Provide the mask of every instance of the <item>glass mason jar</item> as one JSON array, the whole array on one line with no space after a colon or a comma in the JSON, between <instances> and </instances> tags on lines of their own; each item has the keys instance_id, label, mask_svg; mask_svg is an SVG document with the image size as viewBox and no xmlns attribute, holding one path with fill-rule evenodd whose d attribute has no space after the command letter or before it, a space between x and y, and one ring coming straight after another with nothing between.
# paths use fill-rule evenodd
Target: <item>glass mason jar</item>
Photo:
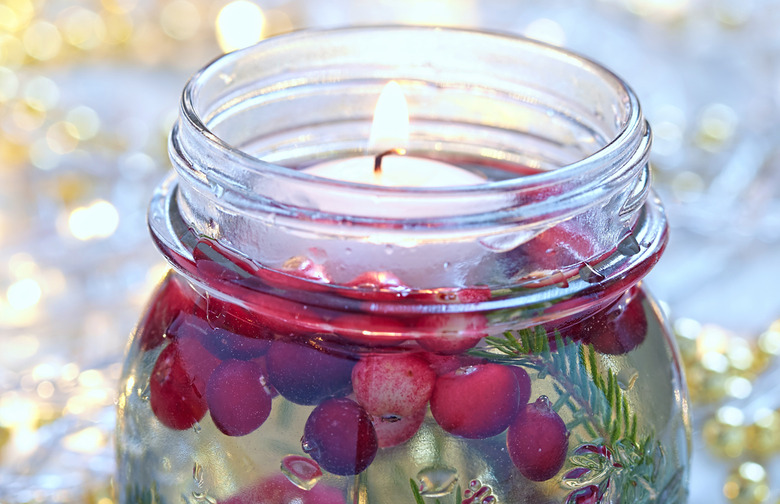
<instances>
[{"instance_id":1,"label":"glass mason jar","mask_svg":"<svg viewBox=\"0 0 780 504\"><path fill-rule=\"evenodd\" d=\"M684 383L675 347L660 310L640 282L661 255L668 235L664 213L649 187L649 130L635 95L620 78L587 59L534 41L488 33L421 27L382 27L294 33L219 58L193 77L183 92L180 117L171 135L170 152L175 171L154 194L149 214L152 237L173 268L153 296L129 346L118 405L118 491L120 502L312 504L372 503L676 503L686 501L689 421ZM389 80L396 80L406 95L411 119L407 155L452 164L485 179L482 183L445 187L392 187L325 179L306 170L322 162L375 154L366 148L376 98Z\"/></svg>"}]
</instances>

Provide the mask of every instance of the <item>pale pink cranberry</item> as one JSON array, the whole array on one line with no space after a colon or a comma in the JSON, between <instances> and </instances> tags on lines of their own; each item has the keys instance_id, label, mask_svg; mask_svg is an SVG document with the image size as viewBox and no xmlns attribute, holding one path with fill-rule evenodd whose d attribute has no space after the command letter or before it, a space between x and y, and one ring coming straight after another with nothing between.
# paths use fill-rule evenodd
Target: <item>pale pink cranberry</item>
<instances>
[{"instance_id":1,"label":"pale pink cranberry","mask_svg":"<svg viewBox=\"0 0 780 504\"><path fill-rule=\"evenodd\" d=\"M517 414L520 407L520 385L514 372L507 366L489 363L463 367L445 374L437 378L430 402L431 411L434 418L444 430L458 436L473 439L480 439L497 435L505 430Z\"/></svg>"},{"instance_id":2,"label":"pale pink cranberry","mask_svg":"<svg viewBox=\"0 0 780 504\"><path fill-rule=\"evenodd\" d=\"M522 475L533 481L544 481L552 478L560 471L566 459L568 446L568 431L565 424L559 415L553 410L547 397L541 395L535 402L529 403L510 426L507 433L507 447L511 459Z\"/></svg>"},{"instance_id":3,"label":"pale pink cranberry","mask_svg":"<svg viewBox=\"0 0 780 504\"><path fill-rule=\"evenodd\" d=\"M376 432L379 448L385 448L395 446L404 443L413 437L418 431L424 420L428 408L424 407L423 408L404 417L394 415L372 416L372 421Z\"/></svg>"},{"instance_id":4,"label":"pale pink cranberry","mask_svg":"<svg viewBox=\"0 0 780 504\"><path fill-rule=\"evenodd\" d=\"M206 397L212 419L216 427L225 434L231 436L243 436L252 432L262 425L268 417L271 411L271 396L265 388L265 378L259 365L251 361L233 360L228 360L221 363L210 376L206 391Z\"/></svg>"},{"instance_id":5,"label":"pale pink cranberry","mask_svg":"<svg viewBox=\"0 0 780 504\"><path fill-rule=\"evenodd\" d=\"M426 361L417 355L405 353L406 354L383 354L369 355L360 360L352 370L352 384L356 399L371 416L392 416L405 417L425 407L430 399L436 377Z\"/></svg>"}]
</instances>

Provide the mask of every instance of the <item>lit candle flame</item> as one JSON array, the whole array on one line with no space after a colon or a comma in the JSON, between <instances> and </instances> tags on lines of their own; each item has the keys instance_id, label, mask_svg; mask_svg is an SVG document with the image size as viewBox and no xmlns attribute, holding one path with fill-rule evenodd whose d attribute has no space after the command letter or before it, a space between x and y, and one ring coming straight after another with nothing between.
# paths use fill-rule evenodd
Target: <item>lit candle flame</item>
<instances>
[{"instance_id":1,"label":"lit candle flame","mask_svg":"<svg viewBox=\"0 0 780 504\"><path fill-rule=\"evenodd\" d=\"M400 85L395 81L390 81L384 88L380 95L376 105L368 146L370 152L378 153L390 150L399 151L404 151L407 146L409 138L409 116L407 103Z\"/></svg>"}]
</instances>

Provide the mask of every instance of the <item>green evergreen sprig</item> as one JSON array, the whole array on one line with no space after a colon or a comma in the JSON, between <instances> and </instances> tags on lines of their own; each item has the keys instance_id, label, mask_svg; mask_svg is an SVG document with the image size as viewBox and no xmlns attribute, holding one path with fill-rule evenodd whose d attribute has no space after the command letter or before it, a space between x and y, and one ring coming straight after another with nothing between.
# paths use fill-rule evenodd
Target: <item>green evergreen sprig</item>
<instances>
[{"instance_id":1,"label":"green evergreen sprig","mask_svg":"<svg viewBox=\"0 0 780 504\"><path fill-rule=\"evenodd\" d=\"M621 439L627 439L632 443L637 444L637 416L631 410L626 393L619 387L617 375L609 368L605 376L601 371L593 345L565 342L557 331L554 336L554 346L550 345L550 337L543 327L538 326L533 329L519 330L516 334L508 331L502 337L490 337L485 340L495 351L475 351L471 353L491 360L509 361L537 371L541 380L548 375L555 377L554 387L560 398L553 407L566 406L571 412L574 419L570 427L582 425L591 436L603 438L607 443L612 444Z\"/></svg>"}]
</instances>

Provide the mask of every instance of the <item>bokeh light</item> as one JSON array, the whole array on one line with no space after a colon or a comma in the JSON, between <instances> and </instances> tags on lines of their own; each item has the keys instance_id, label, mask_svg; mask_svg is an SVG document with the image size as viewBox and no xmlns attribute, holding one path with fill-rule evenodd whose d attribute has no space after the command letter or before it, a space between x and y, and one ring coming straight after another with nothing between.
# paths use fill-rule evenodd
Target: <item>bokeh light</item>
<instances>
[{"instance_id":1,"label":"bokeh light","mask_svg":"<svg viewBox=\"0 0 780 504\"><path fill-rule=\"evenodd\" d=\"M262 40L266 21L263 11L255 4L246 0L236 0L222 7L216 19L216 34L219 45L223 51L228 52L250 46Z\"/></svg>"}]
</instances>

